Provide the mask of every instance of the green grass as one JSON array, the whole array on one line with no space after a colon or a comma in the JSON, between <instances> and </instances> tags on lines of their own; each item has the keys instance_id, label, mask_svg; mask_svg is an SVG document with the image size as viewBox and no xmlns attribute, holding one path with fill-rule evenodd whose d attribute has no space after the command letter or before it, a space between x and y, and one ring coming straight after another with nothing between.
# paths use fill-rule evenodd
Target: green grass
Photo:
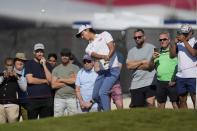
<instances>
[{"instance_id":1,"label":"green grass","mask_svg":"<svg viewBox=\"0 0 197 131\"><path fill-rule=\"evenodd\" d=\"M91 113L67 117L55 118L51 118L39 120L27 121L19 123L9 124L0 125L0 131L197 131L197 114L195 110L166 110L146 109L134 109L130 110L124 110L108 112Z\"/></svg>"}]
</instances>

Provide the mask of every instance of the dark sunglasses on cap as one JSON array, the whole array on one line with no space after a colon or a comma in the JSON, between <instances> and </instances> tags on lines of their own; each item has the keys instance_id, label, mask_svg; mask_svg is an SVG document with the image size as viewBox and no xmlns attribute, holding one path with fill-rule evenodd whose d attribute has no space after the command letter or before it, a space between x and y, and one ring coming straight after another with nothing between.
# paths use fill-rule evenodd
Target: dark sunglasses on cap
<instances>
[{"instance_id":1,"label":"dark sunglasses on cap","mask_svg":"<svg viewBox=\"0 0 197 131\"><path fill-rule=\"evenodd\" d=\"M136 39L134 40L140 39L144 36L136 36L132 38Z\"/></svg>"},{"instance_id":2,"label":"dark sunglasses on cap","mask_svg":"<svg viewBox=\"0 0 197 131\"><path fill-rule=\"evenodd\" d=\"M83 60L83 62L84 64L93 62L90 60L85 60L87 59Z\"/></svg>"},{"instance_id":3,"label":"dark sunglasses on cap","mask_svg":"<svg viewBox=\"0 0 197 131\"><path fill-rule=\"evenodd\" d=\"M163 41L169 40L166 38L162 38L164 39L159 39L160 42Z\"/></svg>"}]
</instances>

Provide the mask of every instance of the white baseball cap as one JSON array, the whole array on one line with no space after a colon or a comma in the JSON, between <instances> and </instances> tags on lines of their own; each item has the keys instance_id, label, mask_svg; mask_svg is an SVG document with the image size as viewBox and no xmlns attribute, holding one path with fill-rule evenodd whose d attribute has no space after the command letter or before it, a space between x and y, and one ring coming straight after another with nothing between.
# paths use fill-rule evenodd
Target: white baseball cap
<instances>
[{"instance_id":1,"label":"white baseball cap","mask_svg":"<svg viewBox=\"0 0 197 131\"><path fill-rule=\"evenodd\" d=\"M34 45L34 51L40 49L44 50L45 48L43 44L42 43L38 43Z\"/></svg>"},{"instance_id":2,"label":"white baseball cap","mask_svg":"<svg viewBox=\"0 0 197 131\"><path fill-rule=\"evenodd\" d=\"M92 26L90 25L82 25L79 27L78 34L77 32L76 36L78 39L81 35L82 31L86 30L87 29L92 28Z\"/></svg>"},{"instance_id":3,"label":"white baseball cap","mask_svg":"<svg viewBox=\"0 0 197 131\"><path fill-rule=\"evenodd\" d=\"M191 30L192 32L192 29L191 25L187 24L183 24L181 27L180 31L182 31L180 32L186 34L189 33Z\"/></svg>"}]
</instances>

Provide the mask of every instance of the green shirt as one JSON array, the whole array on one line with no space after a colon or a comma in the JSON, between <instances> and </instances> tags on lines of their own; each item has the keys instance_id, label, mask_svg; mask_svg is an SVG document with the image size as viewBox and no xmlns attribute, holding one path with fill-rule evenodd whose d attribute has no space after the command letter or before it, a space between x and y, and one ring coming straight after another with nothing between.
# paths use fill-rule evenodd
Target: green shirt
<instances>
[{"instance_id":1,"label":"green shirt","mask_svg":"<svg viewBox=\"0 0 197 131\"><path fill-rule=\"evenodd\" d=\"M65 66L61 64L59 65L53 69L52 74L52 75L57 77L58 78L68 78L71 77L69 76L73 74L77 74L79 70L79 67L73 64L69 64ZM69 97L74 97L75 95L75 91L73 87L69 85L65 85L65 87L59 88L57 91L56 89L55 98L60 98L65 99Z\"/></svg>"},{"instance_id":2,"label":"green shirt","mask_svg":"<svg viewBox=\"0 0 197 131\"><path fill-rule=\"evenodd\" d=\"M155 65L157 73L157 80L162 81L172 81L176 78L175 77L177 70L177 62L178 62L176 57L174 58L170 58L170 54L169 49L165 49L167 50L161 50L160 55L159 57L154 60Z\"/></svg>"}]
</instances>

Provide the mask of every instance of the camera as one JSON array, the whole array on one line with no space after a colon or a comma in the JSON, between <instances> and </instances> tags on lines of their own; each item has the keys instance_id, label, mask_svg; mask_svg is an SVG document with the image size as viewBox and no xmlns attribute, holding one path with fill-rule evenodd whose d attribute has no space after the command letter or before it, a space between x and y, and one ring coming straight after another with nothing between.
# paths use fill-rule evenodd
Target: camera
<instances>
[{"instance_id":1,"label":"camera","mask_svg":"<svg viewBox=\"0 0 197 131\"><path fill-rule=\"evenodd\" d=\"M6 71L10 73L13 72L13 67L12 66L8 66Z\"/></svg>"},{"instance_id":2,"label":"camera","mask_svg":"<svg viewBox=\"0 0 197 131\"><path fill-rule=\"evenodd\" d=\"M158 52L159 54L159 49L158 48L154 48L154 52Z\"/></svg>"}]
</instances>

